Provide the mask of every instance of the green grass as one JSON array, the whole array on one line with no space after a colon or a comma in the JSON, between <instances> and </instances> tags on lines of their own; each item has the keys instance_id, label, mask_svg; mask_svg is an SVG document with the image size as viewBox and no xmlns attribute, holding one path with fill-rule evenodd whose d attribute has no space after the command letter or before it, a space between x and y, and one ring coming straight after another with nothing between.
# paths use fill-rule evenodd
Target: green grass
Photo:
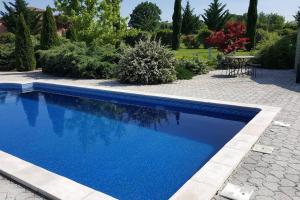
<instances>
[{"instance_id":1,"label":"green grass","mask_svg":"<svg viewBox=\"0 0 300 200\"><path fill-rule=\"evenodd\" d=\"M189 49L182 47L174 53L177 59L186 58L190 58L197 57L203 60L208 60L208 49L201 48L199 49ZM257 52L253 51L250 52L246 51L240 51L236 52L236 55L253 55ZM212 56L212 60L215 60L218 54L218 50L216 49L212 49L211 56Z\"/></svg>"}]
</instances>

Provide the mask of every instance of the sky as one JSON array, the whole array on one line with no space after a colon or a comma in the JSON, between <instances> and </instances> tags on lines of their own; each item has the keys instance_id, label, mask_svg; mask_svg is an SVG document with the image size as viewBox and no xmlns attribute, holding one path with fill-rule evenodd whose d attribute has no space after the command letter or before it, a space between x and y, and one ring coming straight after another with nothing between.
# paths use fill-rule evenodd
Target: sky
<instances>
[{"instance_id":1,"label":"sky","mask_svg":"<svg viewBox=\"0 0 300 200\"><path fill-rule=\"evenodd\" d=\"M294 19L293 16L297 11L300 4L300 0L259 0L258 11L263 11L266 13L277 13L281 15L285 16L286 20L290 21ZM221 0L221 2L226 3L228 8L231 13L237 14L241 14L246 13L248 8L249 0ZM161 17L163 21L171 21L174 0L147 0L154 3L155 3L159 6L162 11ZM121 13L123 17L128 17L136 5L146 0L123 0ZM190 0L191 6L195 9L195 13L202 14L204 9L207 7L212 0ZM40 8L44 8L48 5L53 6L53 0L27 0L30 6L34 6ZM0 10L3 10L3 6L1 2L0 6ZM183 0L183 4L184 6L187 0ZM10 1L8 0L4 0L5 2Z\"/></svg>"}]
</instances>

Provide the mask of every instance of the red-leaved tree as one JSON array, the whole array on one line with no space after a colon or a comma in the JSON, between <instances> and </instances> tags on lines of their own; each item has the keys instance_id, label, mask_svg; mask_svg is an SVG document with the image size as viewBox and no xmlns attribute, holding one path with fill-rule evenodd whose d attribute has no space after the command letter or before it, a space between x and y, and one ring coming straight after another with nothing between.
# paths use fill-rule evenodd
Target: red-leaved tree
<instances>
[{"instance_id":1,"label":"red-leaved tree","mask_svg":"<svg viewBox=\"0 0 300 200\"><path fill-rule=\"evenodd\" d=\"M245 49L245 45L250 42L249 38L244 37L244 36L246 32L246 28L244 24L240 22L228 22L226 25L224 30L213 32L207 39L206 37L206 42L209 46L219 48L217 49L225 54L229 54L234 52L238 50Z\"/></svg>"}]
</instances>

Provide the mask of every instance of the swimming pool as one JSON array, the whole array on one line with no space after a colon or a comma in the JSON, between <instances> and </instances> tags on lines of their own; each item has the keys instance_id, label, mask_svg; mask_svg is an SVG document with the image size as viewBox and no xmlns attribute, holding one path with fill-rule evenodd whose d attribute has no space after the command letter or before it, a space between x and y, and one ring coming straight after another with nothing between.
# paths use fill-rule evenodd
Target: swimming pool
<instances>
[{"instance_id":1,"label":"swimming pool","mask_svg":"<svg viewBox=\"0 0 300 200\"><path fill-rule=\"evenodd\" d=\"M21 159L116 198L123 199L168 199L180 188L261 111L257 108L249 108L234 106L169 99L130 94L54 85L39 83L26 85L10 87L3 85L0 94L0 113L6 113L0 115L0 150L8 153Z\"/></svg>"}]
</instances>

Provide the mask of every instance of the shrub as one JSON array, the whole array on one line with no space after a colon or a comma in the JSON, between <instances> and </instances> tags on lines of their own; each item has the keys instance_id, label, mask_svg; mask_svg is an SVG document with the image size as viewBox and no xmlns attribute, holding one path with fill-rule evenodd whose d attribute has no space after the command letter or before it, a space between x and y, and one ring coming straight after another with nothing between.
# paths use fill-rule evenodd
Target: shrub
<instances>
[{"instance_id":1,"label":"shrub","mask_svg":"<svg viewBox=\"0 0 300 200\"><path fill-rule=\"evenodd\" d=\"M179 65L183 67L191 72L195 75L199 75L204 74L208 72L208 67L207 63L201 60L197 57L192 58L186 59L184 58L177 61L177 65Z\"/></svg>"},{"instance_id":2,"label":"shrub","mask_svg":"<svg viewBox=\"0 0 300 200\"><path fill-rule=\"evenodd\" d=\"M119 63L118 74L118 79L122 82L126 83L141 84L154 84L167 83L176 80L175 62L174 53L164 48L159 42L148 39L147 41L141 41L137 43L135 47L130 47L124 50Z\"/></svg>"},{"instance_id":3,"label":"shrub","mask_svg":"<svg viewBox=\"0 0 300 200\"><path fill-rule=\"evenodd\" d=\"M7 43L11 44L15 42L15 35L12 33L1 33L0 36L0 44L9 44Z\"/></svg>"},{"instance_id":4,"label":"shrub","mask_svg":"<svg viewBox=\"0 0 300 200\"><path fill-rule=\"evenodd\" d=\"M277 32L269 32L263 29L257 29L256 34L256 45L258 45L258 46L262 43L264 43L266 41L276 40L280 37L279 36Z\"/></svg>"},{"instance_id":5,"label":"shrub","mask_svg":"<svg viewBox=\"0 0 300 200\"><path fill-rule=\"evenodd\" d=\"M204 28L200 30L198 35L197 38L198 42L201 44L203 44L205 48L208 48L208 44L206 42L206 38L208 38L212 33L213 32L207 29L209 28Z\"/></svg>"},{"instance_id":6,"label":"shrub","mask_svg":"<svg viewBox=\"0 0 300 200\"><path fill-rule=\"evenodd\" d=\"M264 42L264 43L259 46L260 51L259 49L258 55L260 59L261 64L266 68L292 68L294 65L296 46L297 33L295 32L293 33L292 33L277 39L272 39L265 41Z\"/></svg>"},{"instance_id":7,"label":"shrub","mask_svg":"<svg viewBox=\"0 0 300 200\"><path fill-rule=\"evenodd\" d=\"M67 42L67 43L52 48L48 50L42 50L38 51L40 62L43 67L43 72L49 74L65 77L80 78L110 78L114 76L115 72L116 64L115 64L118 60L116 56L117 55L115 50L112 46L96 47L87 47L85 43L81 43L77 42L75 43Z\"/></svg>"},{"instance_id":8,"label":"shrub","mask_svg":"<svg viewBox=\"0 0 300 200\"><path fill-rule=\"evenodd\" d=\"M156 37L157 41L159 40L161 41L161 45L162 44L169 47L172 45L172 39L173 31L168 29L164 29L166 30L160 30L156 33Z\"/></svg>"},{"instance_id":9,"label":"shrub","mask_svg":"<svg viewBox=\"0 0 300 200\"><path fill-rule=\"evenodd\" d=\"M200 43L198 39L195 35L185 35L187 36L182 36L182 41L187 48L190 49L196 49L200 47Z\"/></svg>"},{"instance_id":10,"label":"shrub","mask_svg":"<svg viewBox=\"0 0 300 200\"><path fill-rule=\"evenodd\" d=\"M14 68L12 64L14 60L14 55L15 39L15 35L11 33L4 33L0 34L0 71L6 71L13 70Z\"/></svg>"},{"instance_id":11,"label":"shrub","mask_svg":"<svg viewBox=\"0 0 300 200\"><path fill-rule=\"evenodd\" d=\"M26 24L24 18L23 14L21 13L18 18L15 47L15 64L18 70L21 71L27 71L34 70L36 67L36 62L34 52L34 48L29 29Z\"/></svg>"},{"instance_id":12,"label":"shrub","mask_svg":"<svg viewBox=\"0 0 300 200\"><path fill-rule=\"evenodd\" d=\"M14 45L8 45L0 44L0 71L6 71L13 70L14 68L12 65L14 58Z\"/></svg>"},{"instance_id":13,"label":"shrub","mask_svg":"<svg viewBox=\"0 0 300 200\"><path fill-rule=\"evenodd\" d=\"M136 29L131 29L129 30L128 30L123 39L124 43L133 47L134 47L136 43L137 43L141 40L143 41L147 40L151 36L149 32L140 31Z\"/></svg>"},{"instance_id":14,"label":"shrub","mask_svg":"<svg viewBox=\"0 0 300 200\"><path fill-rule=\"evenodd\" d=\"M178 80L188 80L193 78L194 74L183 66L184 65L178 64L176 66L176 75Z\"/></svg>"}]
</instances>

